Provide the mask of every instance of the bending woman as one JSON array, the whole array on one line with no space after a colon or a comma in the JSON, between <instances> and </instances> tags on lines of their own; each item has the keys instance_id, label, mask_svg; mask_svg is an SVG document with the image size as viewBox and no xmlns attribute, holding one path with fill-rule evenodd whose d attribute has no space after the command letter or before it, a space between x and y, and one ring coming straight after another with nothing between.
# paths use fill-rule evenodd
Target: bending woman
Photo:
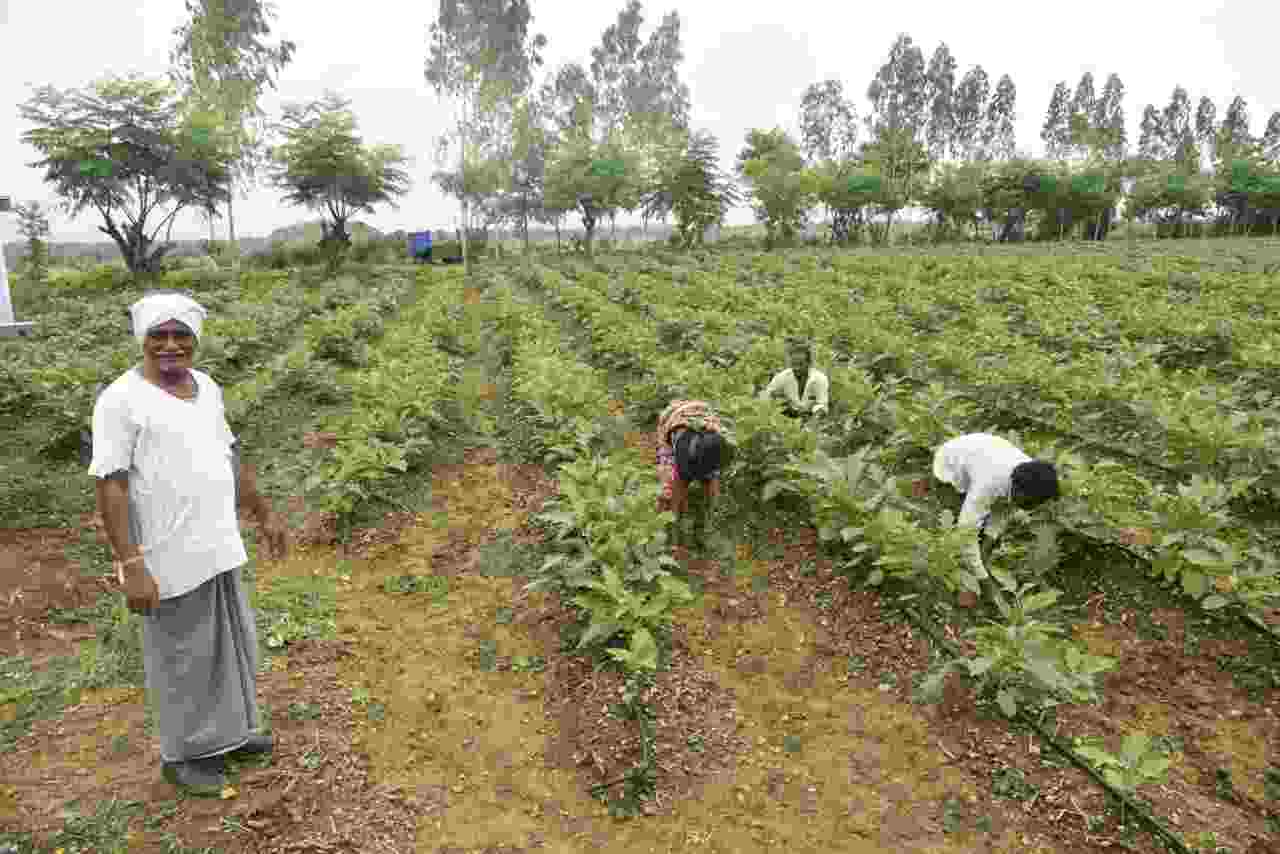
<instances>
[{"instance_id":1,"label":"bending woman","mask_svg":"<svg viewBox=\"0 0 1280 854\"><path fill-rule=\"evenodd\" d=\"M689 509L689 485L696 481L703 483L705 496L694 519L695 538L701 542L712 501L719 495L719 477L722 464L727 456L721 423L707 402L692 400L678 400L672 402L659 417L657 439L657 468L662 489L658 501L658 511L670 510L676 514L675 533L682 533L682 519Z\"/></svg>"}]
</instances>

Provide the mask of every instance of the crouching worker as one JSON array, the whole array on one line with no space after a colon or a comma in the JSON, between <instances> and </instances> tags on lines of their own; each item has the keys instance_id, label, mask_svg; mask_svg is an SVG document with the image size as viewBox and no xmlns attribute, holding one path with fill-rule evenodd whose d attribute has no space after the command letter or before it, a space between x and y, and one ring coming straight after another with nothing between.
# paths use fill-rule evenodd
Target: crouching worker
<instances>
[{"instance_id":1,"label":"crouching worker","mask_svg":"<svg viewBox=\"0 0 1280 854\"><path fill-rule=\"evenodd\" d=\"M273 748L271 737L256 733L259 724L255 684L259 653L254 621L240 569L248 560L236 513L237 505L258 515L271 556L284 557L288 548L284 528L256 488L251 469L241 469L225 414L222 390L207 374L191 368L206 309L184 295L151 293L131 306L132 327L142 352L142 363L116 378L98 397L92 416L92 458L87 472L96 479L97 503L114 556L116 574L131 611L142 615L142 647L148 697L156 712L163 776L188 794L217 797L225 784L224 757L232 753L267 753Z\"/></svg>"},{"instance_id":2,"label":"crouching worker","mask_svg":"<svg viewBox=\"0 0 1280 854\"><path fill-rule=\"evenodd\" d=\"M784 397L784 409L787 415L793 417L821 416L827 412L829 407L829 381L827 375L812 367L813 358L812 345L807 340L791 339L788 343L788 360L790 367L777 373L758 397L763 400L770 399L780 392Z\"/></svg>"},{"instance_id":3,"label":"crouching worker","mask_svg":"<svg viewBox=\"0 0 1280 854\"><path fill-rule=\"evenodd\" d=\"M658 512L669 510L676 514L673 541L683 541L684 518L689 512L689 485L694 482L702 482L704 495L693 518L695 543L702 544L712 503L719 494L721 468L728 456L720 421L707 403L693 400L678 400L671 403L659 417L657 436L657 469L662 490L658 499Z\"/></svg>"},{"instance_id":4,"label":"crouching worker","mask_svg":"<svg viewBox=\"0 0 1280 854\"><path fill-rule=\"evenodd\" d=\"M937 449L932 463L935 478L951 485L963 494L964 502L956 525L972 527L973 537L966 541L963 555L966 565L981 578L987 576L979 543L998 499L1007 498L1014 507L1029 510L1060 495L1056 468L1049 462L1033 459L1007 440L990 434L974 433L951 439Z\"/></svg>"}]
</instances>

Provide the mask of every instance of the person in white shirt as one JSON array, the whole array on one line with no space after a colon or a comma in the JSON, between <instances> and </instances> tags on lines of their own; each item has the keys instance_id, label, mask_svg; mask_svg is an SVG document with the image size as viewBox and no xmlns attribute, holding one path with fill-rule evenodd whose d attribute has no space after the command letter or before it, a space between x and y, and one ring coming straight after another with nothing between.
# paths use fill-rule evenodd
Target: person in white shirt
<instances>
[{"instance_id":1,"label":"person in white shirt","mask_svg":"<svg viewBox=\"0 0 1280 854\"><path fill-rule=\"evenodd\" d=\"M973 528L973 537L966 541L963 554L966 563L980 578L987 575L981 556L979 534L985 527L998 500L1004 498L1017 508L1030 509L1059 496L1058 473L1052 463L1034 459L1005 439L990 434L976 433L963 435L945 442L935 451L933 473L936 478L953 486L964 495L964 502L956 525Z\"/></svg>"},{"instance_id":2,"label":"person in white shirt","mask_svg":"<svg viewBox=\"0 0 1280 854\"><path fill-rule=\"evenodd\" d=\"M157 713L163 776L192 795L217 796L225 783L224 756L230 752L265 753L274 747L269 736L257 734L256 676L258 651L255 625L239 570L248 561L237 517L237 506L258 516L270 555L283 558L288 548L283 526L257 491L252 469L241 464L225 414L222 391L208 375L191 367L206 310L180 293L153 293L134 303L130 310L134 334L142 347L142 362L113 381L99 396L93 409L92 456L88 473L96 479L97 503L115 559L115 570L131 611L143 615L143 652L148 693Z\"/></svg>"},{"instance_id":3,"label":"person in white shirt","mask_svg":"<svg viewBox=\"0 0 1280 854\"><path fill-rule=\"evenodd\" d=\"M827 376L813 367L812 345L807 341L794 339L788 342L788 360L791 366L776 374L759 396L761 400L768 399L780 392L784 395L786 413L791 417L818 416L825 415L829 407L829 382Z\"/></svg>"}]
</instances>

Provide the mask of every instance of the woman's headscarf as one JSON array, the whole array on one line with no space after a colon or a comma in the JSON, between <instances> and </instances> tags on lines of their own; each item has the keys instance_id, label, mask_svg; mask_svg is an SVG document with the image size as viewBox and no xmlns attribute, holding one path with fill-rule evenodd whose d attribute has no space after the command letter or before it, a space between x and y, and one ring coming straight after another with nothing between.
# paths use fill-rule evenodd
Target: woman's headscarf
<instances>
[{"instance_id":1,"label":"woman's headscarf","mask_svg":"<svg viewBox=\"0 0 1280 854\"><path fill-rule=\"evenodd\" d=\"M154 327L170 320L177 320L190 328L194 336L199 340L203 321L207 314L207 310L197 302L181 294L175 293L157 293L145 296L133 304L130 309L134 334L139 343L144 342L148 331Z\"/></svg>"}]
</instances>

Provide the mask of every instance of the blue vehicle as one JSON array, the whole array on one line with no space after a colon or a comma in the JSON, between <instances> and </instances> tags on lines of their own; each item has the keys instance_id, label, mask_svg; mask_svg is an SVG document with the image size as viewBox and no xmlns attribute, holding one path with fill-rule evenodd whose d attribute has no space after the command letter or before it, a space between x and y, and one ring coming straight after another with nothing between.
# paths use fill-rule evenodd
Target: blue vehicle
<instances>
[{"instance_id":1,"label":"blue vehicle","mask_svg":"<svg viewBox=\"0 0 1280 854\"><path fill-rule=\"evenodd\" d=\"M432 256L432 231L410 233L409 248L410 256L417 261L424 261L431 264Z\"/></svg>"}]
</instances>

